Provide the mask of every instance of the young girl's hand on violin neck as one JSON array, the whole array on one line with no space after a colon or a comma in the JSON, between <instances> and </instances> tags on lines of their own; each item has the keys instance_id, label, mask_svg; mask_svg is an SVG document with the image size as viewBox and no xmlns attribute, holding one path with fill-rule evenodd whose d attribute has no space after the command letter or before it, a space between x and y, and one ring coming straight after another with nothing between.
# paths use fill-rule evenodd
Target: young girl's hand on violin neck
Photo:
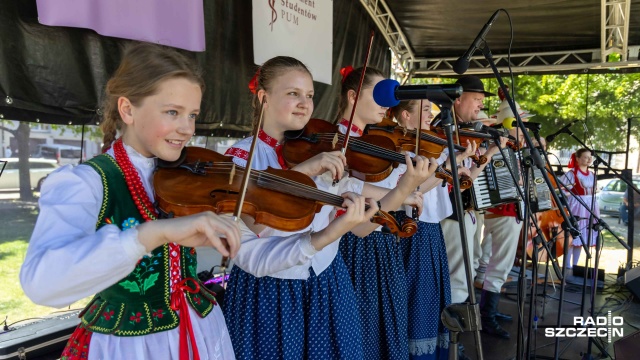
<instances>
[{"instance_id":1,"label":"young girl's hand on violin neck","mask_svg":"<svg viewBox=\"0 0 640 360\"><path fill-rule=\"evenodd\" d=\"M311 177L323 174L328 171L331 173L333 179L341 179L345 170L345 166L347 165L346 157L339 151L334 151L330 152L324 152L317 155L302 163L295 166L291 169L305 174Z\"/></svg>"},{"instance_id":2,"label":"young girl's hand on violin neck","mask_svg":"<svg viewBox=\"0 0 640 360\"><path fill-rule=\"evenodd\" d=\"M461 177L464 175L469 176L471 176L471 173L469 169L463 166L459 166L457 169L458 173L458 176Z\"/></svg>"},{"instance_id":3,"label":"young girl's hand on violin neck","mask_svg":"<svg viewBox=\"0 0 640 360\"><path fill-rule=\"evenodd\" d=\"M166 243L174 242L180 245L189 247L208 246L213 247L224 256L235 257L240 246L240 230L236 222L228 218L221 217L209 211L178 218L156 220L143 223L137 227L139 241L149 252Z\"/></svg>"},{"instance_id":4,"label":"young girl's hand on violin neck","mask_svg":"<svg viewBox=\"0 0 640 360\"><path fill-rule=\"evenodd\" d=\"M398 187L407 188L411 189L407 193L414 190L430 177L434 173L438 166L437 161L433 158L427 159L422 156L416 156L412 159L416 162L414 166L408 153L405 156L407 168L406 172L403 175L398 183Z\"/></svg>"},{"instance_id":5,"label":"young girl's hand on violin neck","mask_svg":"<svg viewBox=\"0 0 640 360\"><path fill-rule=\"evenodd\" d=\"M467 139L466 149L462 154L460 160L463 160L467 158L476 154L477 149L477 145L475 142L471 142L468 140Z\"/></svg>"},{"instance_id":6,"label":"young girl's hand on violin neck","mask_svg":"<svg viewBox=\"0 0 640 360\"><path fill-rule=\"evenodd\" d=\"M371 201L360 195L352 192L348 192L341 195L345 199L342 206L346 208L346 212L331 222L326 228L321 231L311 235L311 243L314 247L318 251L337 240L355 227L370 220L379 209L375 201ZM370 208L365 211L365 209L368 201Z\"/></svg>"},{"instance_id":7,"label":"young girl's hand on violin neck","mask_svg":"<svg viewBox=\"0 0 640 360\"><path fill-rule=\"evenodd\" d=\"M404 200L403 205L408 205L414 207L418 209L418 214L422 214L423 204L423 193L420 191L414 191Z\"/></svg>"}]
</instances>

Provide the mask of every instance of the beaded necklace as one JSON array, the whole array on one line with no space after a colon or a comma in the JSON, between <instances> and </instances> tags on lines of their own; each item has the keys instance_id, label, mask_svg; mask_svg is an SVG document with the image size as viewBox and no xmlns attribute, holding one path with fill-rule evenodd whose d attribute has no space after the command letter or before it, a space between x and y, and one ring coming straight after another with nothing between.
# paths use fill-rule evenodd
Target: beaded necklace
<instances>
[{"instance_id":1,"label":"beaded necklace","mask_svg":"<svg viewBox=\"0 0 640 360\"><path fill-rule=\"evenodd\" d=\"M137 171L131 162L125 149L121 137L113 144L114 153L116 162L122 170L130 193L135 204L143 218L147 221L156 220L158 215L148 196Z\"/></svg>"}]
</instances>

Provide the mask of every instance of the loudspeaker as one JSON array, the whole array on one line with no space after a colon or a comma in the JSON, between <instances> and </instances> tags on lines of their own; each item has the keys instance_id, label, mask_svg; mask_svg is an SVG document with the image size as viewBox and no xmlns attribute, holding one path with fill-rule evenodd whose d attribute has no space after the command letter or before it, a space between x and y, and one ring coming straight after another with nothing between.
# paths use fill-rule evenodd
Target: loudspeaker
<instances>
[{"instance_id":1,"label":"loudspeaker","mask_svg":"<svg viewBox=\"0 0 640 360\"><path fill-rule=\"evenodd\" d=\"M575 265L573 268L573 276L578 277L585 277L585 269L583 266ZM603 269L598 269L597 280L604 282L605 276L605 270ZM594 268L588 268L587 275L587 279L591 279L592 277L593 272Z\"/></svg>"},{"instance_id":2,"label":"loudspeaker","mask_svg":"<svg viewBox=\"0 0 640 360\"><path fill-rule=\"evenodd\" d=\"M614 351L616 360L633 360L638 359L638 353L640 353L640 331L637 332L622 338L614 342Z\"/></svg>"},{"instance_id":3,"label":"loudspeaker","mask_svg":"<svg viewBox=\"0 0 640 360\"><path fill-rule=\"evenodd\" d=\"M81 320L77 317L81 310L75 310L61 314L55 314L45 318L29 323L12 327L7 331L0 333L0 359L58 359L63 351L67 341Z\"/></svg>"},{"instance_id":4,"label":"loudspeaker","mask_svg":"<svg viewBox=\"0 0 640 360\"><path fill-rule=\"evenodd\" d=\"M628 270L624 273L624 281L625 285L636 298L640 300L640 267L635 267Z\"/></svg>"}]
</instances>

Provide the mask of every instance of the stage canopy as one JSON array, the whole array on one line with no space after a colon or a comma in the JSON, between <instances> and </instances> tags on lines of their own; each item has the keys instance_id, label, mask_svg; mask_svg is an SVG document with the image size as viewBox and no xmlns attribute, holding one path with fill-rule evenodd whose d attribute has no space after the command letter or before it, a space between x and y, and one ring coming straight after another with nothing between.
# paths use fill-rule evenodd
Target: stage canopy
<instances>
[{"instance_id":1,"label":"stage canopy","mask_svg":"<svg viewBox=\"0 0 640 360\"><path fill-rule=\"evenodd\" d=\"M638 50L640 46L640 0L488 0L480 1L458 0L442 1L399 0L360 0L400 59L398 71L416 76L453 75L452 63L467 50L477 35L496 10L503 8L509 13L513 27L512 66L515 72L532 74L536 73L591 72L613 71L618 72L638 70ZM506 71L507 59L511 27L507 15L502 11L485 38L501 71ZM477 51L468 73L483 75L491 72L481 52Z\"/></svg>"},{"instance_id":2,"label":"stage canopy","mask_svg":"<svg viewBox=\"0 0 640 360\"><path fill-rule=\"evenodd\" d=\"M331 119L335 116L340 79L339 69L346 65L360 66L363 62L370 29L377 29L370 64L385 71L395 69L400 77L452 75L451 65L467 48L495 10L505 8L509 11L514 25L513 62L515 72L534 72L635 71L640 41L640 0L603 1L585 0L543 1L461 1L393 0L388 4L380 0L334 0L333 21L333 86L316 83L315 117ZM59 124L94 124L99 120L101 94L106 81L119 62L126 40L99 35L91 30L39 25L35 0L4 0L0 20L0 113L4 119ZM241 137L250 130L252 109L247 84L254 73L251 19L251 0L204 1L206 52L190 53L204 68L207 87L203 100L203 112L196 129L199 135ZM508 45L509 27L506 15L501 13L486 38L500 67L504 69ZM478 52L477 61L472 62L469 72L484 75L490 72ZM604 63L610 53L620 57L620 61ZM314 46L312 41L291 46ZM389 47L396 56L392 64Z\"/></svg>"}]
</instances>

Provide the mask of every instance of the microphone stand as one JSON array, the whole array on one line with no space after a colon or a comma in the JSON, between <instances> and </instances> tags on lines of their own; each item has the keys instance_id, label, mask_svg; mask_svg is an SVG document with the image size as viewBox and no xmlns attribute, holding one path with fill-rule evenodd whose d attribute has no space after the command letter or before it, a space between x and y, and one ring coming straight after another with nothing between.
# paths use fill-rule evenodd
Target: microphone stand
<instances>
[{"instance_id":1,"label":"microphone stand","mask_svg":"<svg viewBox=\"0 0 640 360\"><path fill-rule=\"evenodd\" d=\"M607 229L619 242L627 250L631 249L627 244L612 231L605 221L595 215L594 209L595 203L595 190L597 186L597 176L598 166L601 161L600 157L596 155L596 159L594 162L594 181L592 195L592 202L590 207L578 195L573 198L590 213L589 220L589 227L588 238L590 242L593 230L598 231L596 239L596 248L594 269L592 275L592 287L590 297L590 314L594 317L595 307L595 297L597 281L597 275L599 263L602 234L602 229ZM588 341L587 351L582 359L587 360L592 359L591 350L591 346L594 342L603 355L609 356L605 348L600 344L589 338ZM581 317L584 313L584 304L586 288L587 276L585 276L583 282L581 309ZM557 183L568 192L568 187L561 180L556 178ZM590 255L585 260L585 274L588 274ZM560 194L564 195L563 191L560 191ZM570 136L574 135L569 131ZM573 215L572 220L576 221ZM539 140L539 134L536 138ZM567 252L565 248L565 257ZM597 221L593 224L594 219ZM591 254L587 251L587 255Z\"/></svg>"},{"instance_id":2,"label":"microphone stand","mask_svg":"<svg viewBox=\"0 0 640 360\"><path fill-rule=\"evenodd\" d=\"M534 146L525 126L520 117L514 102L510 95L494 62L491 51L485 40L482 50L483 54L491 67L494 74L516 119L518 127L523 131L524 138L527 145L531 150L531 157L533 165L539 169L549 189L554 189L550 181L549 176L537 148ZM562 269L562 280L560 298L560 302L558 310L558 322L560 323L563 310L564 286L566 280L564 276L566 269L566 262L564 262ZM575 228L570 222L568 215L564 209L560 206L559 210L565 222L567 222L569 229L576 236L581 237L580 233ZM556 336L555 343L554 359L558 360L559 344L560 338ZM523 355L523 345L519 340L518 344L517 359L522 359ZM560 203L558 196L554 191L550 192L558 204ZM568 237L565 237L565 256L567 251ZM519 309L519 316L522 316L522 309ZM591 256L587 252L587 257Z\"/></svg>"},{"instance_id":3,"label":"microphone stand","mask_svg":"<svg viewBox=\"0 0 640 360\"><path fill-rule=\"evenodd\" d=\"M443 323L451 332L449 351L449 360L458 360L458 337L460 332L469 331L473 331L475 336L476 348L478 359L483 360L483 354L480 334L481 326L479 307L476 300L471 271L470 255L468 251L464 220L464 214L456 161L453 135L454 127L453 119L451 115L451 109L453 105L453 99L433 99L432 101L441 109L441 124L446 134L453 181L453 187L455 204L455 208L458 219L468 291L470 303L456 304L451 304L444 309L441 314L441 319Z\"/></svg>"}]
</instances>

